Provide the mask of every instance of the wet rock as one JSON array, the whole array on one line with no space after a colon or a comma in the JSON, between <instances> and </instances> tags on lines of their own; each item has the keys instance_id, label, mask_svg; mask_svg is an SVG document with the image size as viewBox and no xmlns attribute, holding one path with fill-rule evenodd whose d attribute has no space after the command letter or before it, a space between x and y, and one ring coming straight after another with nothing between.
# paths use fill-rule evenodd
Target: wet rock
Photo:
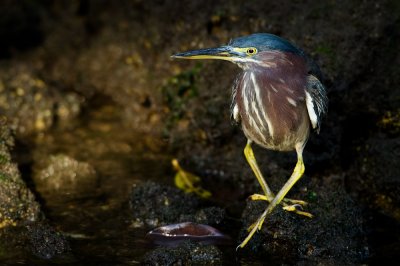
<instances>
[{"instance_id":1,"label":"wet rock","mask_svg":"<svg viewBox=\"0 0 400 266\"><path fill-rule=\"evenodd\" d=\"M179 217L183 214L192 213L200 206L200 201L195 197L193 195L187 194L173 187L165 186L152 182L147 182L142 185L134 187L130 199L130 206L136 223L143 225L156 227L162 225L174 223L179 221Z\"/></svg>"},{"instance_id":2,"label":"wet rock","mask_svg":"<svg viewBox=\"0 0 400 266\"><path fill-rule=\"evenodd\" d=\"M13 145L13 139L7 126L5 118L0 118L0 228L1 228L11 225L15 225L38 220L40 215L39 204L35 201L35 197L27 187L21 178L20 173L16 164L12 162L9 150Z\"/></svg>"},{"instance_id":3,"label":"wet rock","mask_svg":"<svg viewBox=\"0 0 400 266\"><path fill-rule=\"evenodd\" d=\"M242 252L268 258L281 262L290 263L295 263L300 261L331 264L340 265L346 265L363 262L369 255L364 229L363 218L360 208L349 196L344 189L343 183L343 177L337 177L335 182L327 178L320 181L314 179L308 186L308 197L301 192L289 197L310 200L306 210L315 215L312 219L284 211L279 205L265 221L261 231L255 234ZM247 234L246 228L256 221L259 216L268 205L264 202L249 201L242 217L244 224L239 241L243 240Z\"/></svg>"},{"instance_id":4,"label":"wet rock","mask_svg":"<svg viewBox=\"0 0 400 266\"><path fill-rule=\"evenodd\" d=\"M27 265L36 265L38 262L28 262L34 256L47 261L50 259L63 258L67 258L71 249L68 241L61 233L51 226L45 221L38 222L34 222L27 225L4 228L0 230L0 265L9 265L5 262L10 261L11 265L15 264L17 261L23 264L22 262Z\"/></svg>"},{"instance_id":5,"label":"wet rock","mask_svg":"<svg viewBox=\"0 0 400 266\"><path fill-rule=\"evenodd\" d=\"M15 262L16 259L26 256L26 254L30 254L26 239L26 233L25 235L26 229L21 226L9 226L0 229L0 263L3 264L7 260Z\"/></svg>"},{"instance_id":6,"label":"wet rock","mask_svg":"<svg viewBox=\"0 0 400 266\"><path fill-rule=\"evenodd\" d=\"M131 194L130 205L134 221L134 225L139 227L144 226L154 227L181 222L193 222L214 225L222 223L225 218L225 212L223 209L216 207L204 207L205 203L192 194L187 194L176 188L158 184L153 182L146 182L144 184L134 187Z\"/></svg>"},{"instance_id":7,"label":"wet rock","mask_svg":"<svg viewBox=\"0 0 400 266\"><path fill-rule=\"evenodd\" d=\"M224 223L226 218L226 213L225 209L218 207L213 206L215 207L206 207L199 209L192 213L184 213L179 216L179 221L182 222L189 221L193 221L197 223L199 223L211 225L220 225Z\"/></svg>"},{"instance_id":8,"label":"wet rock","mask_svg":"<svg viewBox=\"0 0 400 266\"><path fill-rule=\"evenodd\" d=\"M213 246L206 246L188 241L183 243L177 247L173 248L169 248L161 247L154 250L145 254L143 262L144 265L222 265L222 253L217 247Z\"/></svg>"},{"instance_id":9,"label":"wet rock","mask_svg":"<svg viewBox=\"0 0 400 266\"><path fill-rule=\"evenodd\" d=\"M50 259L63 254L67 253L70 249L69 243L65 237L59 232L50 226L46 224L35 224L27 227L27 233L32 253L37 256L44 259Z\"/></svg>"},{"instance_id":10,"label":"wet rock","mask_svg":"<svg viewBox=\"0 0 400 266\"><path fill-rule=\"evenodd\" d=\"M199 223L205 223L213 225L218 225L222 223L223 223L224 219L226 219L226 211L223 209L219 207L208 207L200 210L195 213L195 221Z\"/></svg>"},{"instance_id":11,"label":"wet rock","mask_svg":"<svg viewBox=\"0 0 400 266\"><path fill-rule=\"evenodd\" d=\"M94 168L88 163L79 161L64 154L60 154L56 155L52 155L42 162L37 165L34 177L38 190L42 192L53 192L73 194L81 194L89 191L93 191L97 184L98 179Z\"/></svg>"},{"instance_id":12,"label":"wet rock","mask_svg":"<svg viewBox=\"0 0 400 266\"><path fill-rule=\"evenodd\" d=\"M35 201L35 197L26 186L22 179L16 164L12 162L11 156L9 151L13 146L14 142L6 123L6 119L0 118L0 244L0 255L1 259L9 257L14 259L26 256L32 252L36 255L42 258L51 258L68 250L68 244L64 238L52 228L48 225L42 224L44 217L40 210L39 204Z\"/></svg>"}]
</instances>

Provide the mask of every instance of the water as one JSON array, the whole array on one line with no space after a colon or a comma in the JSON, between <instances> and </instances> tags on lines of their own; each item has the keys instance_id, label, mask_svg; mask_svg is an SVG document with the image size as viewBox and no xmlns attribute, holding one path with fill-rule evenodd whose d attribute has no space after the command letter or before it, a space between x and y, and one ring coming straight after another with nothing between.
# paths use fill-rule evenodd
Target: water
<instances>
[{"instance_id":1,"label":"water","mask_svg":"<svg viewBox=\"0 0 400 266\"><path fill-rule=\"evenodd\" d=\"M149 180L173 184L173 173L170 163L172 156L167 152L162 140L158 139L154 135L138 132L123 123L120 117L122 110L111 104L105 104L90 111L76 123L56 128L37 137L33 143L26 143L24 149L30 153L29 157L26 152L18 159L22 166L23 175L35 192L46 216L52 225L58 230L64 233L70 240L72 254L64 258L60 258L50 262L58 264L86 265L90 263L98 265L133 265L138 264L144 253L153 247L145 239L146 229L136 228L132 222L128 203L129 195L133 185ZM97 181L95 185L80 188L76 191L52 190L42 186L35 187L34 175L36 164L52 155L62 154L81 162L88 162L96 171ZM51 261L43 261L33 258L18 259L18 263L13 257L13 263L24 264L47 264Z\"/></svg>"}]
</instances>

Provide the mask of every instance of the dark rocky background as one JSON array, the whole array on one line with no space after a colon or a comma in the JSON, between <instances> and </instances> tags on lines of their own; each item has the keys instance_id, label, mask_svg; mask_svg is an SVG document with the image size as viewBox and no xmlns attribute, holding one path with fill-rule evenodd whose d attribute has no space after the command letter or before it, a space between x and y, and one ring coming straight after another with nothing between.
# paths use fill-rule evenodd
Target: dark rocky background
<instances>
[{"instance_id":1,"label":"dark rocky background","mask_svg":"<svg viewBox=\"0 0 400 266\"><path fill-rule=\"evenodd\" d=\"M341 265L382 263L400 259L400 167L400 4L396 1L171 1L108 1L0 0L0 265L46 265L54 263L68 265L127 265L141 263L149 265L174 265L208 264L221 265L304 264ZM269 32L289 39L310 54L322 69L330 101L328 117L323 121L321 134L312 136L305 150L306 173L290 193L290 197L308 200L307 210L316 215L312 220L276 210L246 248L236 252L235 247L245 235L245 230L265 207L265 203L246 201L246 197L260 189L242 154L246 141L241 131L230 122L230 86L239 68L226 62L191 62L170 60L170 55L180 51L224 44L232 38L256 32ZM233 237L231 246L206 246L189 242L177 247L157 247L145 240L145 233L158 225L188 221L210 224ZM269 184L276 192L290 174L295 163L295 154L273 152L255 148L256 155ZM185 169L201 177L203 187L213 193L208 201L172 189L174 173L170 164L171 158L178 158Z\"/></svg>"}]
</instances>

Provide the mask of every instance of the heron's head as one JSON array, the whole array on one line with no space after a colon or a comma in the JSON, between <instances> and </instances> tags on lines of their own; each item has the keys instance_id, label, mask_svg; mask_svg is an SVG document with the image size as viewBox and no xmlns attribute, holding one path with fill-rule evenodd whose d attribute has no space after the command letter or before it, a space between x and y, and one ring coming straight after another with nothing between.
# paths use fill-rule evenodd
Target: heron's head
<instances>
[{"instance_id":1,"label":"heron's head","mask_svg":"<svg viewBox=\"0 0 400 266\"><path fill-rule=\"evenodd\" d=\"M257 33L251 35L237 38L230 41L228 45L224 45L219 47L202 49L178 53L172 56L173 58L188 59L216 59L230 61L244 67L249 64L267 65L272 62L267 62L271 57L261 56L267 52L278 53L280 52L289 53L304 57L303 51L296 47L286 40L275 35L264 33Z\"/></svg>"}]
</instances>

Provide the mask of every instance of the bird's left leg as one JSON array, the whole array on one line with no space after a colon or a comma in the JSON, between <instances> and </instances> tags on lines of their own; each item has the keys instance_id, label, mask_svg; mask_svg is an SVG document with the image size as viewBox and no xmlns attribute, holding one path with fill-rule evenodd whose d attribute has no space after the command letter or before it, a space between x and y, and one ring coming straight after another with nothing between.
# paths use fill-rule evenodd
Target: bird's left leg
<instances>
[{"instance_id":1,"label":"bird's left leg","mask_svg":"<svg viewBox=\"0 0 400 266\"><path fill-rule=\"evenodd\" d=\"M296 145L296 149L298 160L294 170L291 176L275 197L270 203L266 209L254 224L250 227L251 231L242 243L238 247L243 248L249 241L255 233L256 231L261 229L263 223L267 215L271 213L274 208L283 200L285 196L290 190L297 181L301 178L303 174L305 169L302 157L302 152L304 147L303 144Z\"/></svg>"},{"instance_id":2,"label":"bird's left leg","mask_svg":"<svg viewBox=\"0 0 400 266\"><path fill-rule=\"evenodd\" d=\"M265 180L259 168L253 151L251 147L252 141L248 140L247 144L244 150L244 153L247 160L253 171L263 190L265 194L254 194L250 196L250 200L261 200L268 201L270 204L275 197L274 193L270 189ZM299 215L307 216L311 218L313 216L306 212L302 211L303 206L307 206L307 202L303 201L284 198L282 201L283 208L284 210L293 212Z\"/></svg>"},{"instance_id":3,"label":"bird's left leg","mask_svg":"<svg viewBox=\"0 0 400 266\"><path fill-rule=\"evenodd\" d=\"M244 150L244 154L246 159L257 179L264 193L264 195L262 195L267 201L271 202L275 196L273 192L271 191L262 174L259 168L251 146L252 142L253 141L249 140L248 141Z\"/></svg>"}]
</instances>

